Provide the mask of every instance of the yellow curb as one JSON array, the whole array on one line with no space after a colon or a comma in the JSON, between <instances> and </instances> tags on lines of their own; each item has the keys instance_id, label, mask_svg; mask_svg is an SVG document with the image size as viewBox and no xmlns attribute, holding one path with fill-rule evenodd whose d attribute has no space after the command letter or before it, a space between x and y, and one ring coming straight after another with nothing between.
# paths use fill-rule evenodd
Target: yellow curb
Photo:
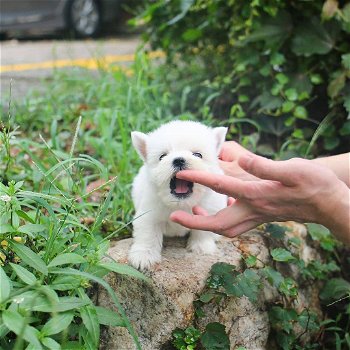
<instances>
[{"instance_id":1,"label":"yellow curb","mask_svg":"<svg viewBox=\"0 0 350 350\"><path fill-rule=\"evenodd\" d=\"M96 58L76 59L68 60L68 59L52 61L48 61L33 63L26 63L22 64L8 65L0 66L0 73L9 72L14 72L30 70L47 69L51 69L68 67L72 67L76 66L91 69L103 68L112 63L125 62L133 62L135 59L135 54L126 54L124 55L109 55ZM148 57L151 59L161 58L166 55L161 51L153 51L148 53Z\"/></svg>"}]
</instances>

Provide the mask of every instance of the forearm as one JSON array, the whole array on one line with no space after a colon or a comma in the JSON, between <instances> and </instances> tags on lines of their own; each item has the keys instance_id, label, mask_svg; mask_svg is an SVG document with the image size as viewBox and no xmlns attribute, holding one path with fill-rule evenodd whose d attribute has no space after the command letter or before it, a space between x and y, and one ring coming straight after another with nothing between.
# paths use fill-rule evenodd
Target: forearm
<instances>
[{"instance_id":1,"label":"forearm","mask_svg":"<svg viewBox=\"0 0 350 350\"><path fill-rule=\"evenodd\" d=\"M326 167L334 172L340 180L344 182L349 188L350 186L350 153L345 153L343 154L321 158L317 158L311 161Z\"/></svg>"},{"instance_id":2,"label":"forearm","mask_svg":"<svg viewBox=\"0 0 350 350\"><path fill-rule=\"evenodd\" d=\"M342 242L350 246L350 189L345 186L344 184L340 184L337 190L333 191L337 193L333 198L329 200L326 198L323 199L323 203L318 214L319 220L314 220L328 228L335 237Z\"/></svg>"}]
</instances>

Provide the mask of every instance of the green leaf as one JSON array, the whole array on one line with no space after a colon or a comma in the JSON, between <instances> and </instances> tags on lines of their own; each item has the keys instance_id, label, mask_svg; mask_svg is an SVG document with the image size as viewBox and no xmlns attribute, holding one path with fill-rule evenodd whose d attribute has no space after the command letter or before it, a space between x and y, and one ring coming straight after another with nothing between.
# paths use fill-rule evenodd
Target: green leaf
<instances>
[{"instance_id":1,"label":"green leaf","mask_svg":"<svg viewBox=\"0 0 350 350\"><path fill-rule=\"evenodd\" d=\"M60 296L58 305L56 307L56 312L63 312L76 309L79 309L84 306L90 303L91 301L82 300L81 298L75 297L61 297Z\"/></svg>"},{"instance_id":2,"label":"green leaf","mask_svg":"<svg viewBox=\"0 0 350 350\"><path fill-rule=\"evenodd\" d=\"M333 251L336 244L335 240L328 229L325 227L319 224L312 223L308 223L307 225L308 231L312 239L320 243L321 247L326 250L331 252L332 251Z\"/></svg>"},{"instance_id":3,"label":"green leaf","mask_svg":"<svg viewBox=\"0 0 350 350\"><path fill-rule=\"evenodd\" d=\"M282 106L282 112L286 113L291 111L295 107L295 103L291 101L285 101Z\"/></svg>"},{"instance_id":4,"label":"green leaf","mask_svg":"<svg viewBox=\"0 0 350 350\"><path fill-rule=\"evenodd\" d=\"M239 43L241 45L245 45L250 42L262 41L266 41L270 47L277 47L284 42L287 37L289 36L292 29L292 22L291 17L289 13L285 11L280 11L275 17L267 16L262 18L260 22L261 23L260 27L247 36L244 40Z\"/></svg>"},{"instance_id":5,"label":"green leaf","mask_svg":"<svg viewBox=\"0 0 350 350\"><path fill-rule=\"evenodd\" d=\"M41 339L42 344L46 346L48 349L53 350L60 350L62 346L53 339L48 337L44 337L46 338Z\"/></svg>"},{"instance_id":6,"label":"green leaf","mask_svg":"<svg viewBox=\"0 0 350 350\"><path fill-rule=\"evenodd\" d=\"M341 56L342 62L343 67L348 70L350 70L350 53L346 54L344 54Z\"/></svg>"},{"instance_id":7,"label":"green leaf","mask_svg":"<svg viewBox=\"0 0 350 350\"><path fill-rule=\"evenodd\" d=\"M62 275L61 277L60 275L56 278L55 278L51 284L51 287L55 290L65 291L68 290L73 290L79 287L81 283L81 279L71 276Z\"/></svg>"},{"instance_id":8,"label":"green leaf","mask_svg":"<svg viewBox=\"0 0 350 350\"><path fill-rule=\"evenodd\" d=\"M34 224L35 222L27 213L21 210L17 210L16 212L18 216L25 220L25 221L29 221L30 223Z\"/></svg>"},{"instance_id":9,"label":"green leaf","mask_svg":"<svg viewBox=\"0 0 350 350\"><path fill-rule=\"evenodd\" d=\"M89 305L82 307L79 311L84 325L88 331L89 334L94 346L97 347L99 343L100 334L100 330L99 321L95 307L92 305Z\"/></svg>"},{"instance_id":10,"label":"green leaf","mask_svg":"<svg viewBox=\"0 0 350 350\"><path fill-rule=\"evenodd\" d=\"M244 296L248 297L250 301L255 302L257 301L258 293L261 285L260 278L260 277L255 270L250 269L246 269L243 273L236 276L235 285L240 292L239 294L246 295Z\"/></svg>"},{"instance_id":11,"label":"green leaf","mask_svg":"<svg viewBox=\"0 0 350 350\"><path fill-rule=\"evenodd\" d=\"M284 85L288 83L289 81L288 75L287 77L286 75L282 73L278 73L276 76L276 78L281 85Z\"/></svg>"},{"instance_id":12,"label":"green leaf","mask_svg":"<svg viewBox=\"0 0 350 350\"><path fill-rule=\"evenodd\" d=\"M291 48L294 53L299 56L310 56L314 54L326 54L330 52L335 45L335 43L339 29L338 25L333 22L327 25L322 23L317 17L313 17L311 20L304 23L299 23L296 27L295 33L291 44Z\"/></svg>"},{"instance_id":13,"label":"green leaf","mask_svg":"<svg viewBox=\"0 0 350 350\"><path fill-rule=\"evenodd\" d=\"M294 110L293 114L296 118L303 119L307 119L308 113L305 107L301 106L297 106Z\"/></svg>"},{"instance_id":14,"label":"green leaf","mask_svg":"<svg viewBox=\"0 0 350 350\"><path fill-rule=\"evenodd\" d=\"M344 88L346 79L346 75L345 72L341 72L339 71L334 74L334 78L331 80L327 88L327 92L329 96L329 97L333 99L339 95L340 91Z\"/></svg>"},{"instance_id":15,"label":"green leaf","mask_svg":"<svg viewBox=\"0 0 350 350\"><path fill-rule=\"evenodd\" d=\"M29 236L33 238L34 237L33 233L36 233L41 232L46 230L46 228L44 225L38 224L26 224L22 226L21 225L18 229L18 232L24 233L29 235Z\"/></svg>"},{"instance_id":16,"label":"green leaf","mask_svg":"<svg viewBox=\"0 0 350 350\"><path fill-rule=\"evenodd\" d=\"M286 231L288 230L287 227L280 225L276 224L268 223L265 227L266 232L269 233L272 238L277 239L283 239L285 236Z\"/></svg>"},{"instance_id":17,"label":"green leaf","mask_svg":"<svg viewBox=\"0 0 350 350\"><path fill-rule=\"evenodd\" d=\"M95 310L96 310L99 323L103 325L110 326L117 326L124 327L125 325L124 321L123 320L117 312L100 306L95 306Z\"/></svg>"},{"instance_id":18,"label":"green leaf","mask_svg":"<svg viewBox=\"0 0 350 350\"><path fill-rule=\"evenodd\" d=\"M119 312L125 323L125 327L127 328L135 343L138 350L141 350L141 346L137 336L129 320L128 319L122 306L120 303L116 294L109 284L101 278L100 278L89 273L69 268L59 269L61 268L52 268L51 273L59 274L63 274L75 276L79 276L87 278L96 282L103 286L107 291L111 297L113 301L117 307Z\"/></svg>"},{"instance_id":19,"label":"green leaf","mask_svg":"<svg viewBox=\"0 0 350 350\"><path fill-rule=\"evenodd\" d=\"M340 139L338 137L334 136L332 137L326 137L324 140L324 148L327 150L332 150L336 148L340 143Z\"/></svg>"},{"instance_id":20,"label":"green leaf","mask_svg":"<svg viewBox=\"0 0 350 350\"><path fill-rule=\"evenodd\" d=\"M346 120L339 131L339 134L343 136L347 136L350 135L350 120Z\"/></svg>"},{"instance_id":21,"label":"green leaf","mask_svg":"<svg viewBox=\"0 0 350 350\"><path fill-rule=\"evenodd\" d=\"M280 285L284 279L284 278L279 271L277 271L271 267L267 266L261 270L263 274L270 284L276 288L279 288Z\"/></svg>"},{"instance_id":22,"label":"green leaf","mask_svg":"<svg viewBox=\"0 0 350 350\"><path fill-rule=\"evenodd\" d=\"M318 74L314 73L316 74L311 74L310 78L311 82L315 85L318 85L322 83L323 81L323 80L320 74Z\"/></svg>"},{"instance_id":23,"label":"green leaf","mask_svg":"<svg viewBox=\"0 0 350 350\"><path fill-rule=\"evenodd\" d=\"M207 293L200 295L200 296L199 300L204 303L207 303L211 301L215 296L215 294L211 293Z\"/></svg>"},{"instance_id":24,"label":"green leaf","mask_svg":"<svg viewBox=\"0 0 350 350\"><path fill-rule=\"evenodd\" d=\"M17 231L16 230L12 225L8 224L1 224L0 227L0 234L8 233L12 233Z\"/></svg>"},{"instance_id":25,"label":"green leaf","mask_svg":"<svg viewBox=\"0 0 350 350\"><path fill-rule=\"evenodd\" d=\"M298 93L296 89L294 88L290 88L286 90L285 93L286 96L289 101L296 101L298 98Z\"/></svg>"},{"instance_id":26,"label":"green leaf","mask_svg":"<svg viewBox=\"0 0 350 350\"><path fill-rule=\"evenodd\" d=\"M11 310L4 310L2 314L3 321L7 328L9 329L17 335L22 335L24 339L35 347L35 349L40 350L42 349L42 347L39 340L38 341L39 335L39 331L33 327L26 324L24 317L20 315L17 311Z\"/></svg>"},{"instance_id":27,"label":"green leaf","mask_svg":"<svg viewBox=\"0 0 350 350\"><path fill-rule=\"evenodd\" d=\"M113 261L113 262L100 263L96 265L111 271L121 274L126 275L140 279L145 281L148 282L150 281L146 276L134 268L128 265L119 263Z\"/></svg>"},{"instance_id":28,"label":"green leaf","mask_svg":"<svg viewBox=\"0 0 350 350\"><path fill-rule=\"evenodd\" d=\"M47 267L42 259L35 253L30 249L24 245L13 242L10 242L11 246L14 251L20 258L23 262L45 275L47 275L48 271Z\"/></svg>"},{"instance_id":29,"label":"green leaf","mask_svg":"<svg viewBox=\"0 0 350 350\"><path fill-rule=\"evenodd\" d=\"M298 291L296 283L292 278L284 278L281 283L278 289L283 294L289 297L295 297L298 295Z\"/></svg>"},{"instance_id":30,"label":"green leaf","mask_svg":"<svg viewBox=\"0 0 350 350\"><path fill-rule=\"evenodd\" d=\"M65 343L61 345L61 349L64 350L88 350L85 347L80 344L80 342L76 341L68 341L70 342L65 342Z\"/></svg>"},{"instance_id":31,"label":"green leaf","mask_svg":"<svg viewBox=\"0 0 350 350\"><path fill-rule=\"evenodd\" d=\"M10 264L12 268L20 279L25 283L29 285L32 285L36 283L37 281L36 277L29 271L23 267L22 266L11 263Z\"/></svg>"},{"instance_id":32,"label":"green leaf","mask_svg":"<svg viewBox=\"0 0 350 350\"><path fill-rule=\"evenodd\" d=\"M86 259L80 255L75 253L64 253L55 257L48 265L49 269L51 267L58 266L66 264L76 264L85 263L86 261Z\"/></svg>"},{"instance_id":33,"label":"green leaf","mask_svg":"<svg viewBox=\"0 0 350 350\"><path fill-rule=\"evenodd\" d=\"M195 41L201 37L202 36L202 32L200 29L194 28L189 28L191 29L187 29L182 35L182 39L186 42L191 42Z\"/></svg>"},{"instance_id":34,"label":"green leaf","mask_svg":"<svg viewBox=\"0 0 350 350\"><path fill-rule=\"evenodd\" d=\"M57 307L58 302L59 300L57 294L52 291L52 293L47 293L47 290L41 288L34 290L28 291L14 297L13 300L16 304L20 305L20 308L27 310L33 311L46 312L55 312ZM51 294L54 293L54 295Z\"/></svg>"},{"instance_id":35,"label":"green leaf","mask_svg":"<svg viewBox=\"0 0 350 350\"><path fill-rule=\"evenodd\" d=\"M257 261L257 257L252 255L247 256L249 257L244 258L244 260L247 266L249 267L253 267L255 266Z\"/></svg>"},{"instance_id":36,"label":"green leaf","mask_svg":"<svg viewBox=\"0 0 350 350\"><path fill-rule=\"evenodd\" d=\"M285 262L292 261L296 259L291 253L291 252L283 248L276 248L271 251L271 255L274 261Z\"/></svg>"},{"instance_id":37,"label":"green leaf","mask_svg":"<svg viewBox=\"0 0 350 350\"><path fill-rule=\"evenodd\" d=\"M326 282L326 283L319 295L320 299L326 302L337 300L338 300L346 295L350 295L350 283L347 281L341 278L333 278Z\"/></svg>"},{"instance_id":38,"label":"green leaf","mask_svg":"<svg viewBox=\"0 0 350 350\"><path fill-rule=\"evenodd\" d=\"M228 336L225 331L225 326L217 322L213 322L215 323L211 323L207 324L205 331L201 337L201 342L205 350L229 350L230 348L230 341Z\"/></svg>"},{"instance_id":39,"label":"green leaf","mask_svg":"<svg viewBox=\"0 0 350 350\"><path fill-rule=\"evenodd\" d=\"M68 328L71 323L73 319L74 315L72 312L64 312L66 313L61 313L54 316L47 322L46 323L41 330L41 334L45 336L57 334Z\"/></svg>"},{"instance_id":40,"label":"green leaf","mask_svg":"<svg viewBox=\"0 0 350 350\"><path fill-rule=\"evenodd\" d=\"M0 267L0 304L8 298L10 294L11 288L11 282L10 280L5 273L1 266Z\"/></svg>"}]
</instances>

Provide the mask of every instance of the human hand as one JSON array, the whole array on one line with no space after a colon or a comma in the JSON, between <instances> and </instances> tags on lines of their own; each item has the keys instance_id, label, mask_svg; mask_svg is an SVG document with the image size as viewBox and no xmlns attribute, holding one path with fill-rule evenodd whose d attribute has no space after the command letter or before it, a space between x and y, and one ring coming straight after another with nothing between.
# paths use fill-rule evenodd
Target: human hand
<instances>
[{"instance_id":1,"label":"human hand","mask_svg":"<svg viewBox=\"0 0 350 350\"><path fill-rule=\"evenodd\" d=\"M252 153L234 141L226 141L223 145L219 155L219 162L220 166L226 175L245 180L256 180L257 178L251 174L250 174L241 168L238 163L239 158L245 155L254 155Z\"/></svg>"},{"instance_id":2,"label":"human hand","mask_svg":"<svg viewBox=\"0 0 350 350\"><path fill-rule=\"evenodd\" d=\"M251 154L246 154L239 159L238 164L244 171L255 176L258 180L246 181L228 176L190 170L179 172L176 177L186 180L196 182L209 187L215 191L236 198L233 204L211 216L207 215L204 209L199 207L193 207L193 215L180 211L176 211L171 214L170 219L188 228L212 231L230 237L236 236L266 222L292 220L302 222L314 222L322 224L330 229L341 240L350 244L349 212L349 189L332 171L316 163L303 159L293 159L285 161L274 161Z\"/></svg>"}]
</instances>

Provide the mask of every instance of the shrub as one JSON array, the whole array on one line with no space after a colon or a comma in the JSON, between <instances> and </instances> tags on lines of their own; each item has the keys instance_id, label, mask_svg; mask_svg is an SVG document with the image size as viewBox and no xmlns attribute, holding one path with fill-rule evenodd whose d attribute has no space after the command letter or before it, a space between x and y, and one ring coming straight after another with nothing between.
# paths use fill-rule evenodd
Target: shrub
<instances>
[{"instance_id":1,"label":"shrub","mask_svg":"<svg viewBox=\"0 0 350 350\"><path fill-rule=\"evenodd\" d=\"M173 93L181 95L173 99L175 111L188 109L200 115L212 115L230 124L230 132L233 137L240 137L241 142L261 154L272 155L276 151L282 151L282 156L328 153L343 151L347 148L347 138L350 133L350 120L346 120L350 112L350 55L350 4L343 4L333 0L301 1L261 0L238 1L232 0L181 0L174 1L158 0L152 3L145 1L140 14L133 20L134 24L142 24L146 26L145 40L150 42L151 46L165 51L167 59L164 77Z\"/></svg>"}]
</instances>

